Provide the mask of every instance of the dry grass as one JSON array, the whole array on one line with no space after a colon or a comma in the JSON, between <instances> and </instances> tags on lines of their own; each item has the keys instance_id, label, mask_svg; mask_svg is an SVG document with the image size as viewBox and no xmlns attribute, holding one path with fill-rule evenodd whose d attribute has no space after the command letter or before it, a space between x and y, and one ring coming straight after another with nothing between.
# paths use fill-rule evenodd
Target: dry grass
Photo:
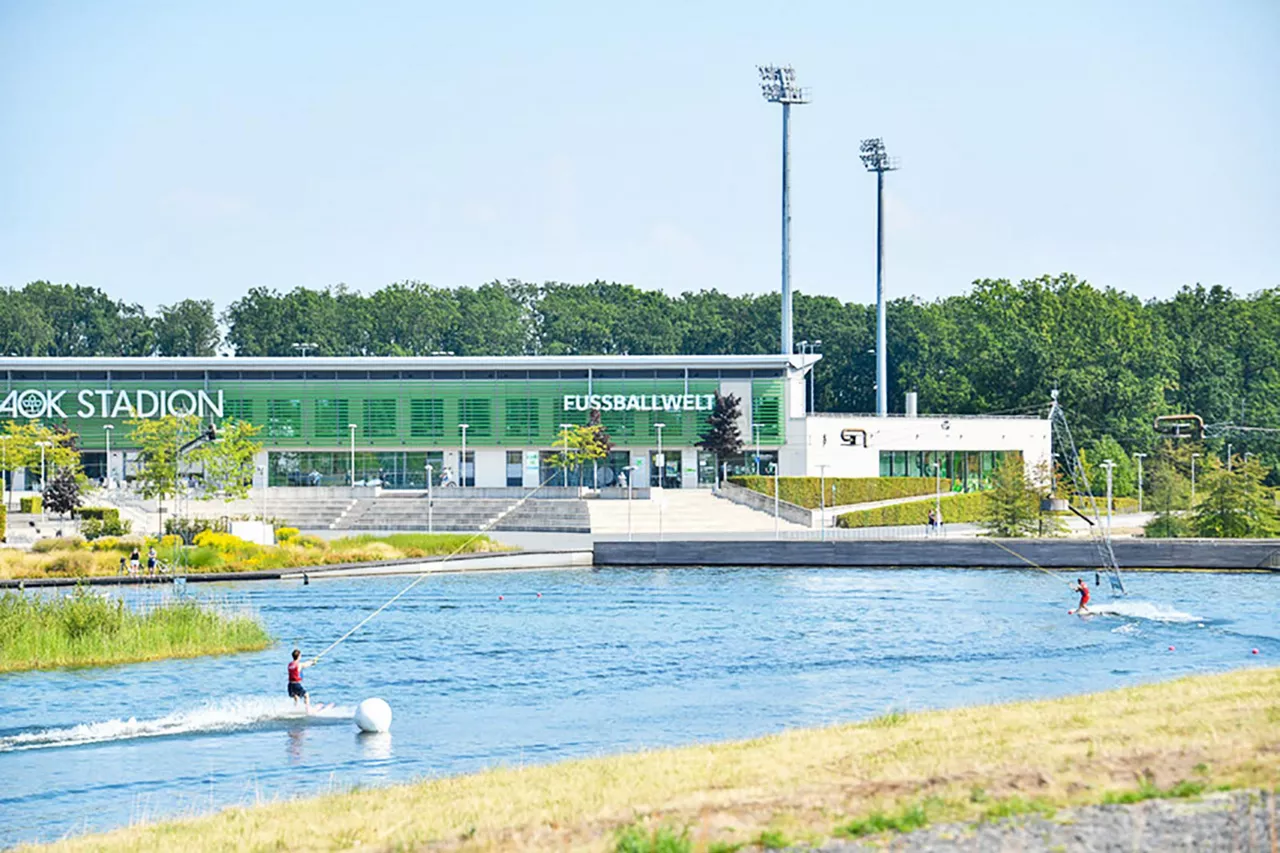
<instances>
[{"instance_id":1,"label":"dry grass","mask_svg":"<svg viewBox=\"0 0 1280 853\"><path fill-rule=\"evenodd\" d=\"M722 844L821 840L857 819L927 808L934 818L970 819L1100 801L1143 786L1169 788L1180 780L1201 779L1208 785L1275 787L1280 776L1280 669L1251 669L1065 699L886 717L863 724L787 732L761 739L509 769L258 807L229 809L213 815L68 840L50 847L60 851L116 850L369 849L607 849L619 828L633 824L687 828L697 849Z\"/></svg>"}]
</instances>

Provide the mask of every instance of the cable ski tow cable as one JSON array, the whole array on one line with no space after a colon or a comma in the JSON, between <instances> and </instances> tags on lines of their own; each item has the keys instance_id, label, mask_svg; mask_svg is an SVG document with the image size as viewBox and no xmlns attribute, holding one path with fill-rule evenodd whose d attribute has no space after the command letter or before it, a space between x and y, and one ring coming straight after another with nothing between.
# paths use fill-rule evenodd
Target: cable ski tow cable
<instances>
[{"instance_id":1,"label":"cable ski tow cable","mask_svg":"<svg viewBox=\"0 0 1280 853\"><path fill-rule=\"evenodd\" d=\"M1044 573L1057 581L1066 583L1069 587L1072 585L1070 580L1064 580L1064 578L1043 567L996 540L989 538L985 540L1011 554L1036 569Z\"/></svg>"},{"instance_id":2,"label":"cable ski tow cable","mask_svg":"<svg viewBox=\"0 0 1280 853\"><path fill-rule=\"evenodd\" d=\"M387 608L405 595L433 572L422 572L414 580L323 650L312 659L313 663L318 661L368 623ZM525 496L484 525L440 561L441 566L446 563L479 537L490 530L504 518L524 504L551 482L555 475L551 475Z\"/></svg>"}]
</instances>

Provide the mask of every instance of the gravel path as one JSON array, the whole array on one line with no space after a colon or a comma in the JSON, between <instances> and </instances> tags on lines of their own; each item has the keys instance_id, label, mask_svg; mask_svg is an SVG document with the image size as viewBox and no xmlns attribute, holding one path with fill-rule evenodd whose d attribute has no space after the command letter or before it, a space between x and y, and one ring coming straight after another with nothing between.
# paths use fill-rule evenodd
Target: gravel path
<instances>
[{"instance_id":1,"label":"gravel path","mask_svg":"<svg viewBox=\"0 0 1280 853\"><path fill-rule=\"evenodd\" d=\"M1130 853L1134 851L1221 851L1233 853L1278 853L1280 849L1280 797L1271 792L1233 792L1208 795L1194 800L1150 800L1132 805L1096 806L1060 812L1052 819L1030 816L981 825L942 825L899 836L877 847L859 842L829 842L821 850L845 852L880 850L925 853L940 851L978 851L996 853Z\"/></svg>"}]
</instances>

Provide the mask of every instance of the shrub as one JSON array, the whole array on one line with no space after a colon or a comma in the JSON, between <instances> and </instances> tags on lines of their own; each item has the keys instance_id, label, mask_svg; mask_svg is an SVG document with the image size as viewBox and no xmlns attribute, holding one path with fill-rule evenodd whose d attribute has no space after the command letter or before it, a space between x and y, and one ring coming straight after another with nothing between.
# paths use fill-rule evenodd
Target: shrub
<instances>
[{"instance_id":1,"label":"shrub","mask_svg":"<svg viewBox=\"0 0 1280 853\"><path fill-rule=\"evenodd\" d=\"M197 547L189 549L185 552L184 564L191 569L209 569L223 566L225 562L217 549L210 547Z\"/></svg>"},{"instance_id":2,"label":"shrub","mask_svg":"<svg viewBox=\"0 0 1280 853\"><path fill-rule=\"evenodd\" d=\"M95 566L93 555L85 552L65 551L60 553L47 564L46 571L59 573L74 577L85 577L91 574L92 570Z\"/></svg>"},{"instance_id":3,"label":"shrub","mask_svg":"<svg viewBox=\"0 0 1280 853\"><path fill-rule=\"evenodd\" d=\"M844 513L837 518L837 526L845 528L914 525L923 525L927 523L929 511L935 506L935 499L929 498L912 502ZM941 499L942 518L944 523L960 523L981 521L985 516L988 499L987 493L972 493L968 494L944 495Z\"/></svg>"},{"instance_id":4,"label":"shrub","mask_svg":"<svg viewBox=\"0 0 1280 853\"><path fill-rule=\"evenodd\" d=\"M195 536L193 542L197 547L210 547L224 553L232 553L238 551L251 544L229 533L218 532L211 530L204 530Z\"/></svg>"},{"instance_id":5,"label":"shrub","mask_svg":"<svg viewBox=\"0 0 1280 853\"><path fill-rule=\"evenodd\" d=\"M287 544L299 548L308 549L327 549L328 543L320 537L312 535L300 535L302 534L287 539Z\"/></svg>"},{"instance_id":6,"label":"shrub","mask_svg":"<svg viewBox=\"0 0 1280 853\"><path fill-rule=\"evenodd\" d=\"M104 536L115 537L127 534L131 531L131 523L128 519L123 520L117 518L89 518L82 521L80 528L81 533L87 540L95 540Z\"/></svg>"},{"instance_id":7,"label":"shrub","mask_svg":"<svg viewBox=\"0 0 1280 853\"><path fill-rule=\"evenodd\" d=\"M839 504L852 504L907 497L933 495L938 485L933 477L875 477L871 478L826 478L825 483L826 506L832 506L832 490L835 486L835 501ZM817 477L779 477L779 499L810 509L818 509L822 480ZM761 476L730 477L730 482L771 497L774 493L774 478ZM943 478L940 485L944 493L951 490L951 480Z\"/></svg>"},{"instance_id":8,"label":"shrub","mask_svg":"<svg viewBox=\"0 0 1280 853\"><path fill-rule=\"evenodd\" d=\"M119 521L119 509L114 507L80 507L73 511L73 517L88 521L92 519Z\"/></svg>"},{"instance_id":9,"label":"shrub","mask_svg":"<svg viewBox=\"0 0 1280 853\"><path fill-rule=\"evenodd\" d=\"M79 536L66 536L62 537L52 537L38 540L31 549L38 553L46 553L56 551L84 550L87 546L86 540Z\"/></svg>"},{"instance_id":10,"label":"shrub","mask_svg":"<svg viewBox=\"0 0 1280 853\"><path fill-rule=\"evenodd\" d=\"M1171 513L1161 513L1144 526L1144 535L1149 538L1178 538L1191 536L1193 531L1190 521L1182 516Z\"/></svg>"},{"instance_id":11,"label":"shrub","mask_svg":"<svg viewBox=\"0 0 1280 853\"><path fill-rule=\"evenodd\" d=\"M4 501L3 481L0 481L0 542L6 541L7 519L7 507Z\"/></svg>"},{"instance_id":12,"label":"shrub","mask_svg":"<svg viewBox=\"0 0 1280 853\"><path fill-rule=\"evenodd\" d=\"M28 496L20 498L20 512L24 514L40 514L42 510L42 500L40 496Z\"/></svg>"},{"instance_id":13,"label":"shrub","mask_svg":"<svg viewBox=\"0 0 1280 853\"><path fill-rule=\"evenodd\" d=\"M275 530L275 535L278 542L287 542L298 536L300 532L298 528L292 527L280 527Z\"/></svg>"},{"instance_id":14,"label":"shrub","mask_svg":"<svg viewBox=\"0 0 1280 853\"><path fill-rule=\"evenodd\" d=\"M193 544L196 536L200 533L207 530L226 534L229 530L229 521L224 518L212 518L172 517L165 520L164 529L165 534L177 535L187 544Z\"/></svg>"}]
</instances>

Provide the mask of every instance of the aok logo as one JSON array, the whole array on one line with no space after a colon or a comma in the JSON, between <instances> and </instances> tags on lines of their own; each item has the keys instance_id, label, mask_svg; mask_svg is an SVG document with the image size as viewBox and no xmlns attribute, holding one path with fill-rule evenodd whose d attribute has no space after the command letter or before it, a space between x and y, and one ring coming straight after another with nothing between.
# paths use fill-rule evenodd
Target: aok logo
<instances>
[{"instance_id":1,"label":"aok logo","mask_svg":"<svg viewBox=\"0 0 1280 853\"><path fill-rule=\"evenodd\" d=\"M178 416L223 417L223 401L222 390L211 394L202 390L193 391L182 389L167 391L156 391L141 389L135 391L82 389L75 394L75 417L108 419L127 418L149 418L170 415ZM11 391L0 402L0 416L28 419L53 418L67 418L69 414L64 407L72 407L72 400L63 400L69 392L65 390L24 389Z\"/></svg>"},{"instance_id":2,"label":"aok logo","mask_svg":"<svg viewBox=\"0 0 1280 853\"><path fill-rule=\"evenodd\" d=\"M841 431L840 436L842 443L847 446L858 446L867 447L867 433L865 429L857 428L846 428Z\"/></svg>"}]
</instances>

